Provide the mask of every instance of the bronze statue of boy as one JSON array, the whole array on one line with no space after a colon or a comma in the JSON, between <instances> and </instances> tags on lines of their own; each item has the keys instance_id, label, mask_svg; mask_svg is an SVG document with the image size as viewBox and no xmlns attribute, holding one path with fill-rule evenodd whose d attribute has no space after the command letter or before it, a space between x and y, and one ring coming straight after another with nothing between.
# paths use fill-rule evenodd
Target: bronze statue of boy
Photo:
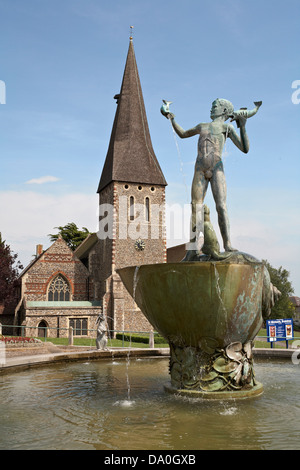
<instances>
[{"instance_id":1,"label":"bronze statue of boy","mask_svg":"<svg viewBox=\"0 0 300 470\"><path fill-rule=\"evenodd\" d=\"M236 251L231 245L230 236L230 228L227 210L226 197L226 183L222 160L222 152L227 136L244 153L249 152L249 142L245 126L247 118L255 114L261 103L260 101L256 109L252 111L240 110L234 113L234 107L230 101L223 99L216 99L212 104L210 115L212 122L206 123L200 123L194 127L188 130L184 130L180 125L176 123L174 114L169 112L168 106L161 110L164 115L170 120L175 131L180 138L187 138L199 134L198 145L198 151L191 191L192 203L191 229L190 248L187 253L185 261L192 259L199 253L196 245L199 238L199 231L201 228L201 214L205 197L209 182L211 185L212 193L216 204L216 208L218 215L218 221L223 241L225 251ZM236 132L232 124L224 122L230 118L236 121L240 131L240 137Z\"/></svg>"}]
</instances>

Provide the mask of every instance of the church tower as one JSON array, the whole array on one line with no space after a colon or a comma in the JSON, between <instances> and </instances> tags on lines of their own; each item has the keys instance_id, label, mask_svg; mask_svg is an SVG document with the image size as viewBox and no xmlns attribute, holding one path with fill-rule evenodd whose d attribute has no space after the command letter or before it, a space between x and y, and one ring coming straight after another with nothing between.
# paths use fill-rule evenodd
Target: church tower
<instances>
[{"instance_id":1,"label":"church tower","mask_svg":"<svg viewBox=\"0 0 300 470\"><path fill-rule=\"evenodd\" d=\"M120 93L115 96L117 107L106 158L98 187L99 199L99 242L100 288L104 302L103 308L110 328L115 330L148 331L152 328L125 289L116 269L128 266L166 262L165 205L165 188L167 184L153 149L146 114L142 91L135 56L132 38L130 38L128 53Z\"/></svg>"}]
</instances>

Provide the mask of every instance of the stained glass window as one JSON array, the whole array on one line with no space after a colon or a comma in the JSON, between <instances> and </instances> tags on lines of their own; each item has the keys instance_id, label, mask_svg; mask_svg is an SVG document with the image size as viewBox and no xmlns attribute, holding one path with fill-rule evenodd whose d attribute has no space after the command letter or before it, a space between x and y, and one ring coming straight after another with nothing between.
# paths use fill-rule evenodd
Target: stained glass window
<instances>
[{"instance_id":1,"label":"stained glass window","mask_svg":"<svg viewBox=\"0 0 300 470\"><path fill-rule=\"evenodd\" d=\"M70 299L70 288L69 284L66 280L62 275L57 275L51 282L48 289L48 301L69 301Z\"/></svg>"}]
</instances>

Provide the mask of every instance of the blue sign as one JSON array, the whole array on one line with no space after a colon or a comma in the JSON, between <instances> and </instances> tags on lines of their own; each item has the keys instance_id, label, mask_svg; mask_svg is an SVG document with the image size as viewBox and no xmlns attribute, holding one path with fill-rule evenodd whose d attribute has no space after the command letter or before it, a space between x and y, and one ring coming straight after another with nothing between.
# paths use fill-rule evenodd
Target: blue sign
<instances>
[{"instance_id":1,"label":"blue sign","mask_svg":"<svg viewBox=\"0 0 300 470\"><path fill-rule=\"evenodd\" d=\"M273 320L268 320L266 321L267 331L268 342L280 341L285 340L293 339L294 335L293 328L293 319L281 319L275 320L271 319Z\"/></svg>"}]
</instances>

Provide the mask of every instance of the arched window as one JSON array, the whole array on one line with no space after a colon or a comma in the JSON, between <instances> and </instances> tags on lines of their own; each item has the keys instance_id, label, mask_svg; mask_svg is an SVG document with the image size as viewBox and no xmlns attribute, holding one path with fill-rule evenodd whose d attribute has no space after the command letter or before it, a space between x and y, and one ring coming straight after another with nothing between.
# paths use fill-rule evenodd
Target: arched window
<instances>
[{"instance_id":1,"label":"arched window","mask_svg":"<svg viewBox=\"0 0 300 470\"><path fill-rule=\"evenodd\" d=\"M149 197L146 197L145 200L145 219L148 223L150 220L150 202Z\"/></svg>"},{"instance_id":2,"label":"arched window","mask_svg":"<svg viewBox=\"0 0 300 470\"><path fill-rule=\"evenodd\" d=\"M63 276L59 274L59 275L54 278L51 282L48 289L48 301L69 301L70 299L70 288L69 284Z\"/></svg>"},{"instance_id":3,"label":"arched window","mask_svg":"<svg viewBox=\"0 0 300 470\"><path fill-rule=\"evenodd\" d=\"M135 216L134 211L135 213L134 202L134 197L132 196L130 196L129 209L129 220L134 220Z\"/></svg>"}]
</instances>

